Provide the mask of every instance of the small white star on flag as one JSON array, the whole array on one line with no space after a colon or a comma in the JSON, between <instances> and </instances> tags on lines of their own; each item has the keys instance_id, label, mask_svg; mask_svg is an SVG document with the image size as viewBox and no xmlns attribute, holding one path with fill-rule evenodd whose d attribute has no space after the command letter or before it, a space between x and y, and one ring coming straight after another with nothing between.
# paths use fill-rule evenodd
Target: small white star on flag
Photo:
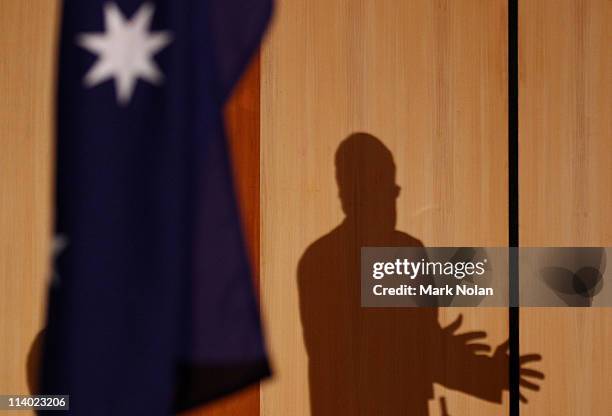
<instances>
[{"instance_id":1,"label":"small white star on flag","mask_svg":"<svg viewBox=\"0 0 612 416\"><path fill-rule=\"evenodd\" d=\"M54 236L52 244L52 251L53 263L54 263L53 267L51 283L54 285L58 284L60 278L57 272L55 267L55 263L57 259L64 251L68 245L68 238L64 235L58 234Z\"/></svg>"}]
</instances>

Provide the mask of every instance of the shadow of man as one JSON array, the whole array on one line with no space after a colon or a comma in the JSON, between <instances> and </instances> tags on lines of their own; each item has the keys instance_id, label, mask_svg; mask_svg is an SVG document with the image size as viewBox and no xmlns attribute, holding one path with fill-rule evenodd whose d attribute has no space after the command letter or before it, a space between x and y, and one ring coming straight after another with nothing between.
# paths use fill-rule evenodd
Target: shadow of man
<instances>
[{"instance_id":1,"label":"shadow of man","mask_svg":"<svg viewBox=\"0 0 612 416\"><path fill-rule=\"evenodd\" d=\"M304 340L307 349L311 407L312 416L339 415L428 415L428 399L433 398L433 382L440 383L448 387L489 401L501 402L502 389L507 389L508 369L507 343L500 345L491 356L482 354L491 348L474 340L487 336L485 332L454 334L461 324L461 316L446 328L439 327L438 309L434 307L408 308L360 308L360 247L365 246L401 246L424 247L417 238L396 230L396 202L400 189L395 182L395 166L391 152L374 136L356 132L343 141L336 152L336 177L345 218L341 224L309 246L299 262L298 271L299 298ZM533 355L522 357L523 364L540 358ZM533 377L542 378L541 373L528 369Z\"/></svg>"}]
</instances>

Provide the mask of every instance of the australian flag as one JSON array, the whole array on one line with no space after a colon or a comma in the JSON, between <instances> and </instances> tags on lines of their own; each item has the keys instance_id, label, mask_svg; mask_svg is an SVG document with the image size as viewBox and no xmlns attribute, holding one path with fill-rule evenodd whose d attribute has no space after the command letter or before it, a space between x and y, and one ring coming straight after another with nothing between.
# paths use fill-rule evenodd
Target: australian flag
<instances>
[{"instance_id":1,"label":"australian flag","mask_svg":"<svg viewBox=\"0 0 612 416\"><path fill-rule=\"evenodd\" d=\"M70 395L70 413L81 415L166 415L206 402L257 381L270 373L235 199L222 118L222 107L259 43L271 15L271 0L64 0L57 91L57 135L55 261L50 288L47 329L45 334L40 393Z\"/></svg>"}]
</instances>

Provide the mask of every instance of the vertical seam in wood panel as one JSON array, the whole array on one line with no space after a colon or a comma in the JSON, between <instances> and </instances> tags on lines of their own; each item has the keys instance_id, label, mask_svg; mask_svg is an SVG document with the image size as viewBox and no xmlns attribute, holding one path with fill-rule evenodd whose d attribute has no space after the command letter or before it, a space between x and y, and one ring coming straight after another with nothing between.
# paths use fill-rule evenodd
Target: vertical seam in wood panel
<instances>
[{"instance_id":1,"label":"vertical seam in wood panel","mask_svg":"<svg viewBox=\"0 0 612 416\"><path fill-rule=\"evenodd\" d=\"M510 346L509 368L510 416L519 415L519 399L520 395L519 388L520 377L519 350L519 316L518 295L519 291L518 270L519 221L518 145L518 12L518 0L508 0L508 140L508 186L509 220L508 239L510 254L509 260L510 296L509 321L509 332Z\"/></svg>"}]
</instances>

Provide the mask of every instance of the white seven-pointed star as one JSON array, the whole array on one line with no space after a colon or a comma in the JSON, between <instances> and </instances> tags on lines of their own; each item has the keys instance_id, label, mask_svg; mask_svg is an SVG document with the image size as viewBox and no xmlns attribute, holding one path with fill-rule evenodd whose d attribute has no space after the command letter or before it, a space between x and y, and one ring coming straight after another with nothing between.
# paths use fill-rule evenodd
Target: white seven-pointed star
<instances>
[{"instance_id":1,"label":"white seven-pointed star","mask_svg":"<svg viewBox=\"0 0 612 416\"><path fill-rule=\"evenodd\" d=\"M58 258L64 251L68 245L68 239L65 235L59 234L55 234L52 244L52 254L54 265L52 273L52 284L59 284L59 276L55 268L55 263Z\"/></svg>"},{"instance_id":2,"label":"white seven-pointed star","mask_svg":"<svg viewBox=\"0 0 612 416\"><path fill-rule=\"evenodd\" d=\"M115 3L107 3L104 7L105 33L83 33L78 35L77 42L80 46L98 55L98 59L84 77L84 82L87 87L92 87L101 83L112 77L115 83L117 102L123 106L130 102L138 77L153 84L160 84L164 76L152 57L172 41L171 33L167 31L150 32L149 29L154 12L154 5L145 2L128 21Z\"/></svg>"}]
</instances>

